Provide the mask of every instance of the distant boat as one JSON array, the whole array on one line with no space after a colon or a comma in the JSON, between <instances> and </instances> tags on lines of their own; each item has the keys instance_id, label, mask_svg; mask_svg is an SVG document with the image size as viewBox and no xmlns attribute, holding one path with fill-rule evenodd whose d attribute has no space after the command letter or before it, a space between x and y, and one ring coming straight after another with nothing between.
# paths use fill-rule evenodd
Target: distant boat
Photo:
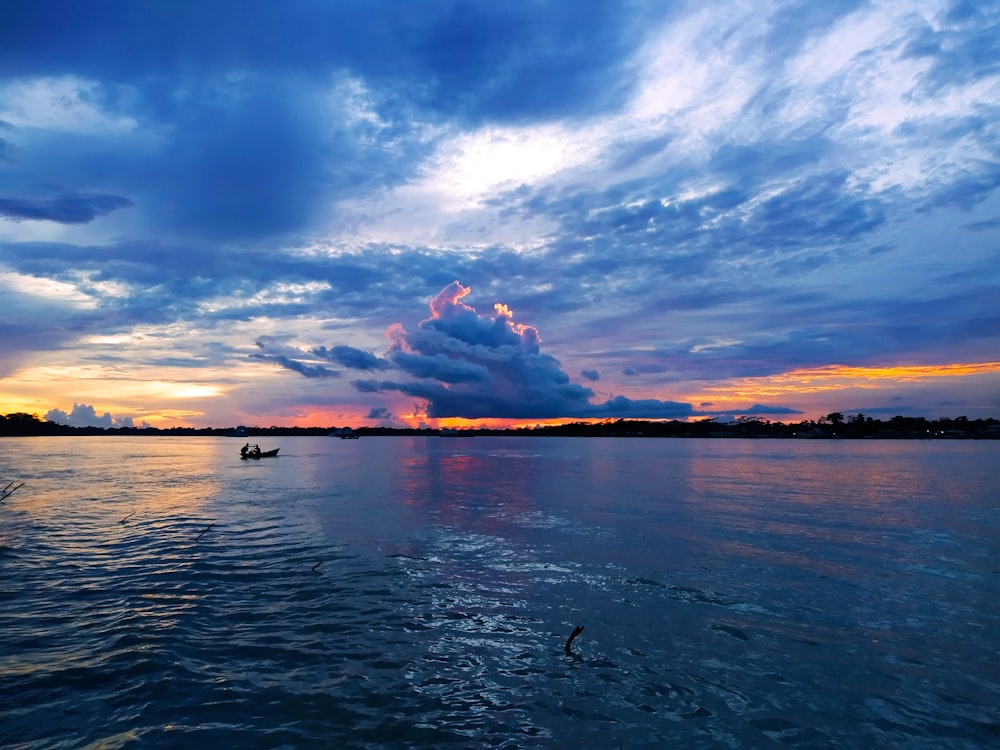
<instances>
[{"instance_id":1,"label":"distant boat","mask_svg":"<svg viewBox=\"0 0 1000 750\"><path fill-rule=\"evenodd\" d=\"M256 460L262 458L278 456L277 455L280 449L277 448L269 451L260 451L262 452L249 451L245 454L241 454L241 459L245 460L252 459Z\"/></svg>"},{"instance_id":2,"label":"distant boat","mask_svg":"<svg viewBox=\"0 0 1000 750\"><path fill-rule=\"evenodd\" d=\"M342 439L360 439L360 434L354 432L349 426L345 428L336 429L330 432L330 436L334 437L338 437Z\"/></svg>"}]
</instances>

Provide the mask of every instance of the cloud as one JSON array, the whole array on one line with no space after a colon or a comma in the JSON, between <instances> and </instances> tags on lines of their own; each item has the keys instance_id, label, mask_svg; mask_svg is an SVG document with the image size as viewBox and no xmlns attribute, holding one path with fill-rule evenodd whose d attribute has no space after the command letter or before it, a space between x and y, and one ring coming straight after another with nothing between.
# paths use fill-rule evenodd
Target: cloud
<instances>
[{"instance_id":1,"label":"cloud","mask_svg":"<svg viewBox=\"0 0 1000 750\"><path fill-rule=\"evenodd\" d=\"M75 427L88 427L111 428L134 427L133 418L129 416L114 418L107 411L103 415L98 416L94 407L90 405L74 403L72 410L69 414L62 410L52 409L44 415L46 420Z\"/></svg>"},{"instance_id":2,"label":"cloud","mask_svg":"<svg viewBox=\"0 0 1000 750\"><path fill-rule=\"evenodd\" d=\"M276 355L256 353L249 355L253 358L273 362L284 368L297 372L308 378L338 378L342 376L339 372L330 370L320 365L316 365L310 366L298 361L283 355Z\"/></svg>"},{"instance_id":3,"label":"cloud","mask_svg":"<svg viewBox=\"0 0 1000 750\"><path fill-rule=\"evenodd\" d=\"M949 88L968 84L996 75L1000 70L1000 15L995 8L984 3L981 9L971 2L960 1L953 4L949 12L936 19L935 29L925 25L922 33L910 41L905 50L905 55L930 61L930 66L920 78L920 89L926 96L934 96Z\"/></svg>"},{"instance_id":4,"label":"cloud","mask_svg":"<svg viewBox=\"0 0 1000 750\"><path fill-rule=\"evenodd\" d=\"M332 201L382 193L415 177L425 168L421 161L446 137L479 125L501 122L534 122L591 115L623 103L635 84L625 71L638 35L666 11L648 7L640 18L608 0L590 0L584 12L567 5L400 2L378 3L285 3L279 12L268 2L210 2L166 10L112 2L83 13L71 12L60 2L13 0L16 8L0 30L0 73L13 83L0 89L0 116L17 125L1 153L19 152L18 169L0 181L16 188L56 181L87 193L100 184L133 200L139 209L131 225L154 236L249 243L297 233L323 222Z\"/></svg>"},{"instance_id":5,"label":"cloud","mask_svg":"<svg viewBox=\"0 0 1000 750\"><path fill-rule=\"evenodd\" d=\"M391 419L393 415L386 407L372 407L366 416L367 419L374 420L380 420Z\"/></svg>"},{"instance_id":6,"label":"cloud","mask_svg":"<svg viewBox=\"0 0 1000 750\"><path fill-rule=\"evenodd\" d=\"M494 381L488 368L478 363L465 361L442 353L437 353L429 356L409 353L404 351L395 351L388 355L394 364L409 375L420 378L429 378L452 384L465 383L480 383L487 384Z\"/></svg>"},{"instance_id":7,"label":"cloud","mask_svg":"<svg viewBox=\"0 0 1000 750\"><path fill-rule=\"evenodd\" d=\"M308 378L341 378L341 372L331 370L319 364L307 364L299 358L310 354L283 344L279 337L261 337L254 343L262 351L248 355L253 359L272 362L283 368L296 372Z\"/></svg>"},{"instance_id":8,"label":"cloud","mask_svg":"<svg viewBox=\"0 0 1000 750\"><path fill-rule=\"evenodd\" d=\"M746 409L738 410L740 414L747 415L785 415L802 414L800 410L788 407L759 404L754 404Z\"/></svg>"},{"instance_id":9,"label":"cloud","mask_svg":"<svg viewBox=\"0 0 1000 750\"><path fill-rule=\"evenodd\" d=\"M740 412L717 391L733 378L771 377L801 366L985 360L997 349L1000 102L999 10L989 3L766 0L726 5L598 0L571 2L444 3L431 0L321 3L218 0L174 6L110 0L83 9L57 0L8 0L0 34L0 238L0 369L12 392L34 388L36 368L93 366L92 383L107 375L142 378L132 367L181 369L192 382L221 377L226 394L211 407L239 416L316 414L320 406L361 417L373 392L395 407L402 394L439 414L684 414L686 403L641 399L683 393ZM264 360L282 380L281 392L230 381ZM473 310L463 284L509 307ZM437 290L430 318L417 323L429 293ZM771 394L746 395L767 407Z\"/></svg>"},{"instance_id":10,"label":"cloud","mask_svg":"<svg viewBox=\"0 0 1000 750\"><path fill-rule=\"evenodd\" d=\"M344 345L339 345L328 349L322 346L314 348L311 352L318 357L341 365L350 369L367 370L384 370L390 367L390 363L368 352L352 347Z\"/></svg>"},{"instance_id":11,"label":"cloud","mask_svg":"<svg viewBox=\"0 0 1000 750\"><path fill-rule=\"evenodd\" d=\"M57 0L11 0L14 6L0 32L0 47L5 49L0 71L7 75L54 75L71 69L82 75L132 82L146 82L163 104L178 93L163 80L176 75L175 60L209 78L230 71L307 71L315 75L348 68L383 86L394 85L433 111L452 114L457 110L470 120L518 119L541 110L551 115L582 110L586 112L618 102L628 86L622 72L637 38L668 12L658 4L643 8L639 19L612 0L589 0L581 7L575 3L541 4L521 1L499 4L398 0L376 3L287 3L219 1L137 10L128 2L110 2L76 13Z\"/></svg>"},{"instance_id":12,"label":"cloud","mask_svg":"<svg viewBox=\"0 0 1000 750\"><path fill-rule=\"evenodd\" d=\"M392 344L387 358L413 380L357 380L352 383L362 393L398 392L424 401L429 418L463 417L468 418L545 419L565 417L592 418L631 417L640 418L677 418L694 414L690 404L650 399L635 401L619 395L601 404L592 404L593 390L572 382L555 358L542 352L537 328L513 321L513 312L503 303L494 304L494 315L481 315L463 300L472 290L455 280L429 301L431 315L411 331L396 323L387 331Z\"/></svg>"},{"instance_id":13,"label":"cloud","mask_svg":"<svg viewBox=\"0 0 1000 750\"><path fill-rule=\"evenodd\" d=\"M121 208L134 205L128 199L117 195L65 193L55 198L49 199L0 198L0 217L16 220L38 220L51 221L64 224L83 224Z\"/></svg>"}]
</instances>

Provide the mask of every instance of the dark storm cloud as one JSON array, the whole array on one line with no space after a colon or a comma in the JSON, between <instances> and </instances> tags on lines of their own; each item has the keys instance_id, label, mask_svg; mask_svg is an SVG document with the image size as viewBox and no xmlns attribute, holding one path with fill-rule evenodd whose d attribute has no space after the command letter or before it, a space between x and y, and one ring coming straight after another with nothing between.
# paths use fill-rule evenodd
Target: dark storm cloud
<instances>
[{"instance_id":1,"label":"dark storm cloud","mask_svg":"<svg viewBox=\"0 0 1000 750\"><path fill-rule=\"evenodd\" d=\"M129 199L117 195L85 194L66 193L50 199L35 199L0 197L0 217L16 220L43 220L66 224L80 224L92 221L117 209L133 205Z\"/></svg>"}]
</instances>

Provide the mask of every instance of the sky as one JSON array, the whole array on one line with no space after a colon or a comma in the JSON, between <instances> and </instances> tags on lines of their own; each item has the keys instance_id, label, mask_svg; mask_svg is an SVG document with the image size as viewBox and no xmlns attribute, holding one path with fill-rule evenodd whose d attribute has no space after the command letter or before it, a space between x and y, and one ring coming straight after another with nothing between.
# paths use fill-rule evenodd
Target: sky
<instances>
[{"instance_id":1,"label":"sky","mask_svg":"<svg viewBox=\"0 0 1000 750\"><path fill-rule=\"evenodd\" d=\"M179 426L411 426L520 425L623 418L805 421L834 412L871 416L1000 417L1000 3L940 0L680 2L660 0L454 2L450 0L201 0L197 2L4 0L0 13L0 413L24 412L68 424Z\"/></svg>"}]
</instances>

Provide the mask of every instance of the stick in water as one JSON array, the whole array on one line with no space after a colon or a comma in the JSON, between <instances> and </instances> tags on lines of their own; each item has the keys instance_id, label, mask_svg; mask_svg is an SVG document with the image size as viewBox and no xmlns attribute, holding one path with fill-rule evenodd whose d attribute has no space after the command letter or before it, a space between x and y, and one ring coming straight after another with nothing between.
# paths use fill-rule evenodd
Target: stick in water
<instances>
[{"instance_id":1,"label":"stick in water","mask_svg":"<svg viewBox=\"0 0 1000 750\"><path fill-rule=\"evenodd\" d=\"M196 537L196 541L200 540L201 537L214 526L214 522L211 524Z\"/></svg>"},{"instance_id":2,"label":"stick in water","mask_svg":"<svg viewBox=\"0 0 1000 750\"><path fill-rule=\"evenodd\" d=\"M14 483L13 481L6 486L3 491L0 491L0 502L4 501L18 489L24 486L23 482L11 488Z\"/></svg>"},{"instance_id":3,"label":"stick in water","mask_svg":"<svg viewBox=\"0 0 1000 750\"><path fill-rule=\"evenodd\" d=\"M571 649L571 645L575 638L583 632L584 628L583 626L576 626L567 640L565 646L565 651L567 654L574 655Z\"/></svg>"},{"instance_id":4,"label":"stick in water","mask_svg":"<svg viewBox=\"0 0 1000 750\"><path fill-rule=\"evenodd\" d=\"M123 518L121 519L119 523L123 524L126 520L136 513L136 511L134 511L129 514Z\"/></svg>"},{"instance_id":5,"label":"stick in water","mask_svg":"<svg viewBox=\"0 0 1000 750\"><path fill-rule=\"evenodd\" d=\"M315 571L323 562L323 560L321 560L312 567L312 571Z\"/></svg>"}]
</instances>

